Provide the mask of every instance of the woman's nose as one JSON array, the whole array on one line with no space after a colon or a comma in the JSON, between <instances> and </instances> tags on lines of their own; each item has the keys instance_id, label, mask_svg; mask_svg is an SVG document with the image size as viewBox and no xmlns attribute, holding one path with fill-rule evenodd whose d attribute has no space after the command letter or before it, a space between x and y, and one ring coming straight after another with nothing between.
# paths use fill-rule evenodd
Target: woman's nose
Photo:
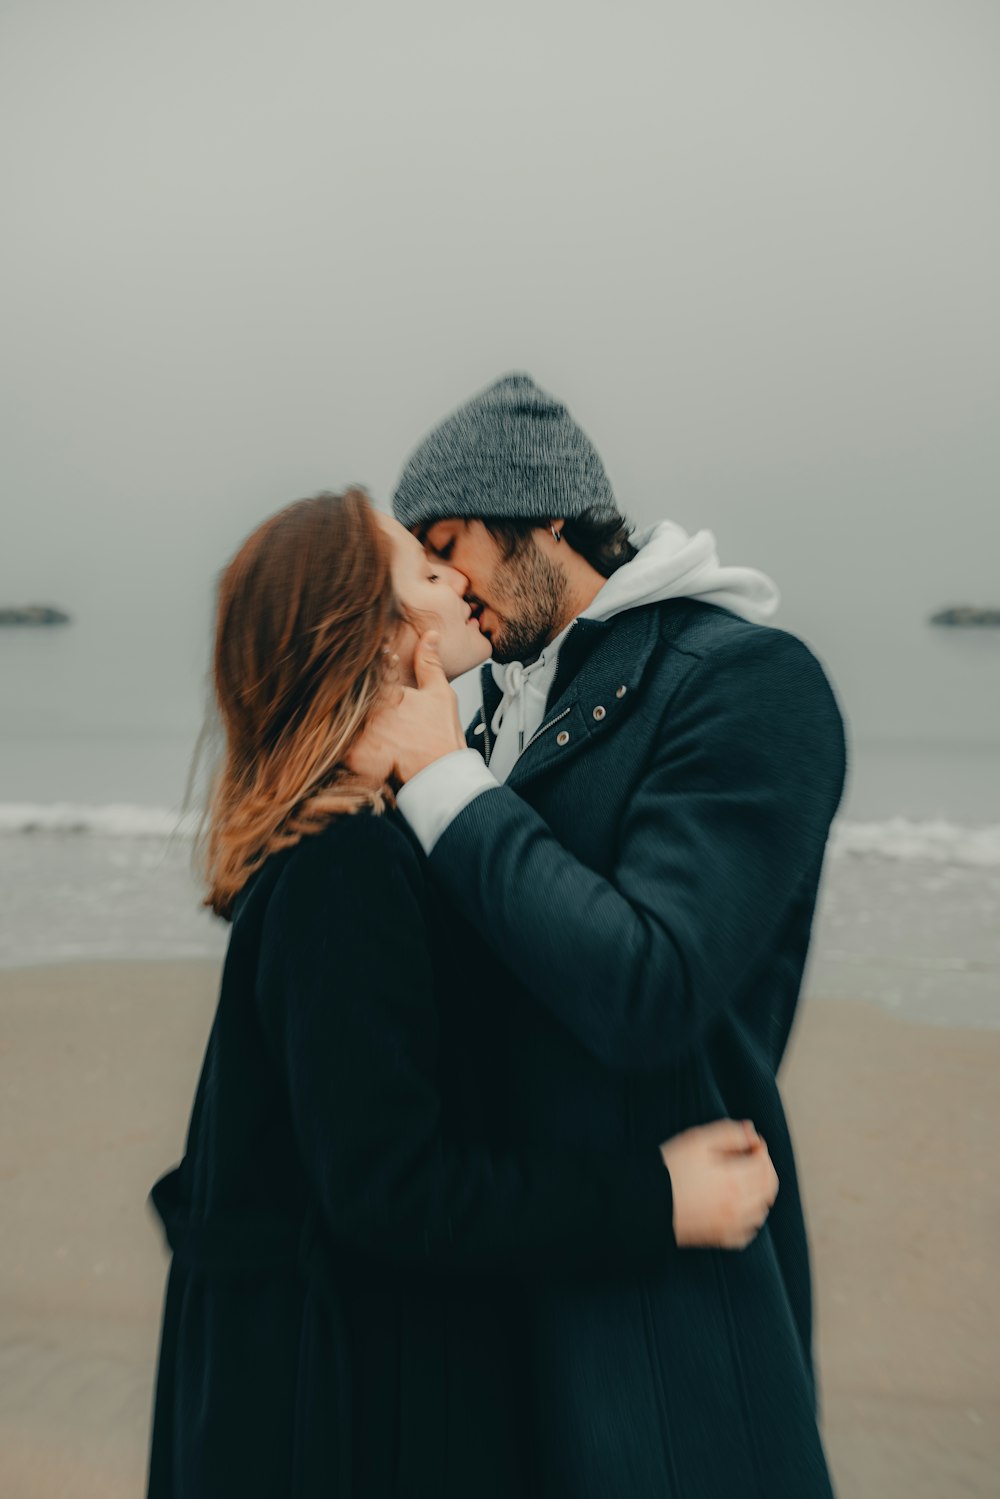
<instances>
[{"instance_id":1,"label":"woman's nose","mask_svg":"<svg viewBox=\"0 0 1000 1499\"><path fill-rule=\"evenodd\" d=\"M469 590L469 579L462 573L451 565L446 568L448 583L460 597L464 597Z\"/></svg>"}]
</instances>

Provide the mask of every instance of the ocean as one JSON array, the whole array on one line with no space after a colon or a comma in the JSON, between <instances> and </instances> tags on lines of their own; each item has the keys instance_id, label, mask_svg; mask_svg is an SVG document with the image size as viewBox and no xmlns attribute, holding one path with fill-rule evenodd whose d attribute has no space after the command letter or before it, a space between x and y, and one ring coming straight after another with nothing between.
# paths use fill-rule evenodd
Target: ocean
<instances>
[{"instance_id":1,"label":"ocean","mask_svg":"<svg viewBox=\"0 0 1000 1499\"><path fill-rule=\"evenodd\" d=\"M93 693L111 667L105 652L94 671L77 681L69 668L66 636L12 641L9 631L8 687L20 688L21 708L0 724L0 968L88 959L197 957L222 958L228 929L203 909L192 865L191 816L183 821L180 810L199 726L189 683L157 694L141 683L123 684L110 727L101 727ZM911 741L851 742L848 789L832 837L807 981L809 991L833 998L867 998L907 1018L948 1025L1000 1027L1000 752L986 743L936 744ZM477 684L468 678L457 684L464 715L471 713ZM45 678L64 675L62 697Z\"/></svg>"},{"instance_id":2,"label":"ocean","mask_svg":"<svg viewBox=\"0 0 1000 1499\"><path fill-rule=\"evenodd\" d=\"M176 774L178 745L91 740L77 744L70 784L90 792L94 800L5 802L0 809L0 969L79 960L201 957L222 960L228 928L203 908L193 864L192 816L183 819L175 805L96 800L111 788L147 787L158 768L167 781ZM835 822L819 901L806 992L830 999L867 999L902 1017L937 1025L1000 1028L1000 821L967 825L941 817L844 817ZM918 783L919 758L911 754L909 761L883 758L869 779L869 795L880 783L900 785L906 768ZM31 771L46 785L64 750L38 755ZM968 792L974 755L952 766Z\"/></svg>"}]
</instances>

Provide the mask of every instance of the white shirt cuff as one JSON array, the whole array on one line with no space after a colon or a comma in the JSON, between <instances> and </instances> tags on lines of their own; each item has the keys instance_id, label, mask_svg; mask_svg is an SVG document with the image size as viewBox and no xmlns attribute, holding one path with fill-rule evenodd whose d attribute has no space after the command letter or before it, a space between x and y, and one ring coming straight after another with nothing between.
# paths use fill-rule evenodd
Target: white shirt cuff
<instances>
[{"instance_id":1,"label":"white shirt cuff","mask_svg":"<svg viewBox=\"0 0 1000 1499\"><path fill-rule=\"evenodd\" d=\"M447 827L470 802L484 791L499 788L499 783L476 750L462 749L452 752L433 762L407 782L397 793L397 805L428 856Z\"/></svg>"}]
</instances>

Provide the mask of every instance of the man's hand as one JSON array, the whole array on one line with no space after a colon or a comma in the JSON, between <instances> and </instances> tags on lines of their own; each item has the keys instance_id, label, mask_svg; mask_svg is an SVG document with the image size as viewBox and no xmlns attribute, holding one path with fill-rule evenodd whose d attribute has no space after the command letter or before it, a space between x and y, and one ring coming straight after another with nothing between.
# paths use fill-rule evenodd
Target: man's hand
<instances>
[{"instance_id":1,"label":"man's hand","mask_svg":"<svg viewBox=\"0 0 1000 1499\"><path fill-rule=\"evenodd\" d=\"M762 1226L778 1193L778 1180L765 1144L749 1121L720 1120L687 1130L661 1145L661 1155L670 1172L673 1191L675 1239L679 1247L717 1247L733 1249L745 1248Z\"/></svg>"},{"instance_id":2,"label":"man's hand","mask_svg":"<svg viewBox=\"0 0 1000 1499\"><path fill-rule=\"evenodd\" d=\"M446 678L437 650L438 632L429 632L418 642L414 659L415 688L402 688L399 701L376 712L348 757L348 766L358 774L379 784L394 779L404 784L431 763L456 750L466 748L456 696Z\"/></svg>"}]
</instances>

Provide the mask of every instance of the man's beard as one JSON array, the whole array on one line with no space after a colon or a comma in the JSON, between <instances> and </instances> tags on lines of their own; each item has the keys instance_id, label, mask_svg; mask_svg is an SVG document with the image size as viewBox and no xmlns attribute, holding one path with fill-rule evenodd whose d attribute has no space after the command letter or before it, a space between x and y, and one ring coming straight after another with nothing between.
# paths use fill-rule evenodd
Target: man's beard
<instances>
[{"instance_id":1,"label":"man's beard","mask_svg":"<svg viewBox=\"0 0 1000 1499\"><path fill-rule=\"evenodd\" d=\"M553 565L531 540L507 562L495 570L490 587L491 596L503 598L503 609L489 605L499 624L490 634L493 661L504 664L514 661L529 664L537 658L561 625L569 589L565 575Z\"/></svg>"}]
</instances>

